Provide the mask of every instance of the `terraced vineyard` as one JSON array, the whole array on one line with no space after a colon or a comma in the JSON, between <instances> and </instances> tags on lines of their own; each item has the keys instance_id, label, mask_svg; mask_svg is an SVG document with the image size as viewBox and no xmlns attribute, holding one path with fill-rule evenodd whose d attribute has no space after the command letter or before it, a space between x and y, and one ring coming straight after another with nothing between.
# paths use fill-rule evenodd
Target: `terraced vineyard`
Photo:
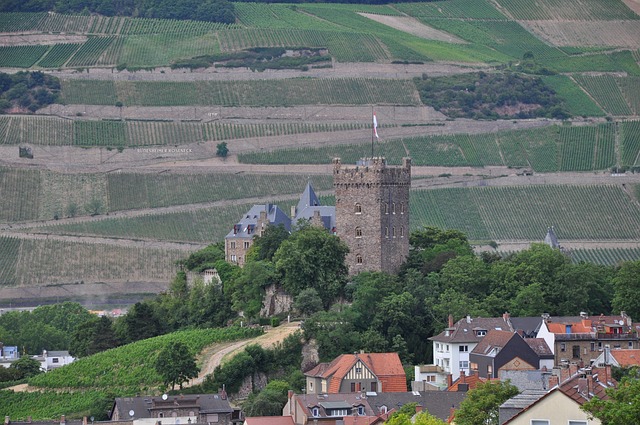
<instances>
[{"instance_id":1,"label":"terraced vineyard","mask_svg":"<svg viewBox=\"0 0 640 425\"><path fill-rule=\"evenodd\" d=\"M593 97L604 110L613 115L632 115L633 113L622 93L613 76L605 75L599 76L574 76L575 80ZM637 86L635 91L640 91Z\"/></svg>"},{"instance_id":2,"label":"terraced vineyard","mask_svg":"<svg viewBox=\"0 0 640 425\"><path fill-rule=\"evenodd\" d=\"M28 143L32 145L55 146L69 145L114 147L162 145L178 145L195 143L207 140L216 141L246 138L356 130L370 128L370 123L321 123L287 122L246 124L218 122L140 121L73 120L44 116L0 116L0 145L16 145Z\"/></svg>"},{"instance_id":3,"label":"terraced vineyard","mask_svg":"<svg viewBox=\"0 0 640 425\"><path fill-rule=\"evenodd\" d=\"M621 155L622 165L632 167L640 165L640 121L628 121L621 124L621 131L624 141L621 147Z\"/></svg>"},{"instance_id":4,"label":"terraced vineyard","mask_svg":"<svg viewBox=\"0 0 640 425\"><path fill-rule=\"evenodd\" d=\"M534 129L484 134L416 137L376 144L376 155L384 155L392 164L401 164L401 158L409 153L415 165L459 167L464 166L478 167L496 165L502 165L514 167L531 167L538 172L602 170L615 165L615 124L601 124L596 126L552 126ZM337 156L341 156L345 162L354 162L367 152L363 145L342 145L317 148L306 148L284 149L268 152L240 154L238 158L240 162L274 164L299 163L322 164ZM630 144L635 136L630 133Z\"/></svg>"},{"instance_id":5,"label":"terraced vineyard","mask_svg":"<svg viewBox=\"0 0 640 425\"><path fill-rule=\"evenodd\" d=\"M411 228L427 225L463 230L471 240L541 240L548 226L554 225L559 238L570 240L631 240L640 238L640 209L619 186L533 186L532 187L460 188L412 191L411 210Z\"/></svg>"},{"instance_id":6,"label":"terraced vineyard","mask_svg":"<svg viewBox=\"0 0 640 425\"><path fill-rule=\"evenodd\" d=\"M575 262L586 262L605 265L616 265L624 261L636 261L640 260L640 248L618 248L608 249L605 248L601 249L574 249L570 250L571 259Z\"/></svg>"},{"instance_id":7,"label":"terraced vineyard","mask_svg":"<svg viewBox=\"0 0 640 425\"><path fill-rule=\"evenodd\" d=\"M5 282L17 286L36 286L85 281L90 282L124 281L167 282L175 275L176 269L175 262L185 257L185 251L176 249L128 247L96 243L83 243L46 239L18 239L1 237L0 242L0 257L7 268L3 267L0 275Z\"/></svg>"},{"instance_id":8,"label":"terraced vineyard","mask_svg":"<svg viewBox=\"0 0 640 425\"><path fill-rule=\"evenodd\" d=\"M62 97L66 103L81 104L114 105L116 101L121 101L124 105L153 106L207 105L212 106L282 106L336 104L366 105L373 104L417 105L419 101L414 84L409 80L383 80L359 78L345 79L301 79L231 81L202 81L193 83L183 82L169 82L74 80L64 80L62 86Z\"/></svg>"},{"instance_id":9,"label":"terraced vineyard","mask_svg":"<svg viewBox=\"0 0 640 425\"><path fill-rule=\"evenodd\" d=\"M496 0L497 3L516 19L527 20L613 20L640 19L621 1L595 0L580 0L579 7L574 3L561 0L538 0L534 3L526 0Z\"/></svg>"},{"instance_id":10,"label":"terraced vineyard","mask_svg":"<svg viewBox=\"0 0 640 425\"><path fill-rule=\"evenodd\" d=\"M46 46L33 45L31 46L0 46L0 67L6 67L29 68L37 62L49 48Z\"/></svg>"},{"instance_id":11,"label":"terraced vineyard","mask_svg":"<svg viewBox=\"0 0 640 425\"><path fill-rule=\"evenodd\" d=\"M217 174L178 174L174 175L158 174L126 174L109 174L108 179L108 195L111 210L122 210L163 207L165 206L248 198L262 196L276 196L284 194L294 194L301 193L307 179L303 176L277 175L257 175L245 174L241 175ZM327 176L316 176L314 180L314 187L318 190L326 190L332 188L332 183Z\"/></svg>"},{"instance_id":12,"label":"terraced vineyard","mask_svg":"<svg viewBox=\"0 0 640 425\"><path fill-rule=\"evenodd\" d=\"M58 68L63 66L79 48L80 44L56 44L48 51L45 57L38 62L38 66L45 68Z\"/></svg>"}]
</instances>

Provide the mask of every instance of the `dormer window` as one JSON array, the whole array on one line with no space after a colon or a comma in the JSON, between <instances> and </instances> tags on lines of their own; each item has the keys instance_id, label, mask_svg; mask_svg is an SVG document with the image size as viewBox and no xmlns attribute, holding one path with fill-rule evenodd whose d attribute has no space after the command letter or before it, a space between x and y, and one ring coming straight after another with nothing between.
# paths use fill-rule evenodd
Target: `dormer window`
<instances>
[{"instance_id":1,"label":"dormer window","mask_svg":"<svg viewBox=\"0 0 640 425\"><path fill-rule=\"evenodd\" d=\"M487 332L486 330L477 330L476 332L476 336L485 336Z\"/></svg>"},{"instance_id":2,"label":"dormer window","mask_svg":"<svg viewBox=\"0 0 640 425\"><path fill-rule=\"evenodd\" d=\"M312 416L314 417L318 417L320 416L320 412L318 407L314 407L312 410Z\"/></svg>"},{"instance_id":3,"label":"dormer window","mask_svg":"<svg viewBox=\"0 0 640 425\"><path fill-rule=\"evenodd\" d=\"M363 416L365 415L365 411L364 406L358 406L358 415Z\"/></svg>"}]
</instances>

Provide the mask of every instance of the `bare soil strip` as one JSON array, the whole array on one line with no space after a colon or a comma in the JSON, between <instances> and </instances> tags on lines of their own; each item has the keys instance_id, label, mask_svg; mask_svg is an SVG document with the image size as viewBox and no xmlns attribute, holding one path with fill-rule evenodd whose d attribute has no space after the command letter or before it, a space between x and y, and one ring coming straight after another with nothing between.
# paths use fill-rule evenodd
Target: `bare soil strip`
<instances>
[{"instance_id":1,"label":"bare soil strip","mask_svg":"<svg viewBox=\"0 0 640 425\"><path fill-rule=\"evenodd\" d=\"M627 6L628 7L638 15L640 15L640 0L623 0L623 1Z\"/></svg>"},{"instance_id":2,"label":"bare soil strip","mask_svg":"<svg viewBox=\"0 0 640 425\"><path fill-rule=\"evenodd\" d=\"M467 42L449 33L436 29L425 24L412 17L404 16L397 16L383 15L364 13L358 13L359 15L404 32L426 39L458 44L467 44Z\"/></svg>"},{"instance_id":3,"label":"bare soil strip","mask_svg":"<svg viewBox=\"0 0 640 425\"><path fill-rule=\"evenodd\" d=\"M0 46L38 45L50 45L66 43L83 43L87 41L88 37L83 35L66 35L42 34L0 34Z\"/></svg>"}]
</instances>

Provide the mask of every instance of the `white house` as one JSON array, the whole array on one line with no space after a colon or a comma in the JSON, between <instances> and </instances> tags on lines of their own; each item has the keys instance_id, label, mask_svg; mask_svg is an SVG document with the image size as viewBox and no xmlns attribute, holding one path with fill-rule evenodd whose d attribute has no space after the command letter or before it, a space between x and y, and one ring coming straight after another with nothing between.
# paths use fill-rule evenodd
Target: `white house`
<instances>
[{"instance_id":1,"label":"white house","mask_svg":"<svg viewBox=\"0 0 640 425\"><path fill-rule=\"evenodd\" d=\"M434 365L440 367L445 375L450 373L454 381L459 378L461 371L464 371L467 376L470 372L469 354L483 338L489 330L497 330L514 332L508 314L506 314L499 318L472 318L469 316L460 320L454 324L451 315L449 319L449 326L441 333L428 339L433 340L433 351ZM432 378L437 382L442 378Z\"/></svg>"}]
</instances>

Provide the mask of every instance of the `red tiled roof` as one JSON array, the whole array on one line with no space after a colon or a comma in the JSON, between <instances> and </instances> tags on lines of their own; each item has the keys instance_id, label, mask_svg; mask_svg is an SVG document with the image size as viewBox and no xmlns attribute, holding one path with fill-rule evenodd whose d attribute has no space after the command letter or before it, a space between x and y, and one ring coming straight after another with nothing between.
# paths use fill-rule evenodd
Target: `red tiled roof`
<instances>
[{"instance_id":1,"label":"red tiled roof","mask_svg":"<svg viewBox=\"0 0 640 425\"><path fill-rule=\"evenodd\" d=\"M592 332L591 326L586 326L581 322L575 322L569 324L551 323L547 323L549 331L555 334L567 334L566 330L567 326L571 326L571 333L588 333Z\"/></svg>"},{"instance_id":2,"label":"red tiled roof","mask_svg":"<svg viewBox=\"0 0 640 425\"><path fill-rule=\"evenodd\" d=\"M343 421L344 425L373 425L384 422L384 420L382 417L374 416L344 416Z\"/></svg>"},{"instance_id":3,"label":"red tiled roof","mask_svg":"<svg viewBox=\"0 0 640 425\"><path fill-rule=\"evenodd\" d=\"M295 425L294 421L292 416L260 416L258 417L245 417L245 425Z\"/></svg>"},{"instance_id":4,"label":"red tiled roof","mask_svg":"<svg viewBox=\"0 0 640 425\"><path fill-rule=\"evenodd\" d=\"M640 366L640 349L624 349L622 350L611 350L611 354L615 359L621 367L634 366Z\"/></svg>"},{"instance_id":5,"label":"red tiled roof","mask_svg":"<svg viewBox=\"0 0 640 425\"><path fill-rule=\"evenodd\" d=\"M468 376L462 375L456 380L452 384L451 386L447 388L447 391L455 392L459 391L458 384L468 384L468 390L474 389L481 383L487 382L490 379L480 377L475 373Z\"/></svg>"},{"instance_id":6,"label":"red tiled roof","mask_svg":"<svg viewBox=\"0 0 640 425\"><path fill-rule=\"evenodd\" d=\"M605 368L592 368L591 375L582 376L580 372L560 384L559 388L563 393L582 405L590 399L595 396L601 399L607 399L609 398L605 390L618 384L610 375L605 378Z\"/></svg>"},{"instance_id":7,"label":"red tiled roof","mask_svg":"<svg viewBox=\"0 0 640 425\"><path fill-rule=\"evenodd\" d=\"M341 381L359 360L382 382L382 392L407 392L405 373L397 353L363 353L361 354L343 354L339 356L326 366L319 365L307 373L308 376L315 376L327 379L328 383L328 393L334 393L339 392Z\"/></svg>"}]
</instances>

